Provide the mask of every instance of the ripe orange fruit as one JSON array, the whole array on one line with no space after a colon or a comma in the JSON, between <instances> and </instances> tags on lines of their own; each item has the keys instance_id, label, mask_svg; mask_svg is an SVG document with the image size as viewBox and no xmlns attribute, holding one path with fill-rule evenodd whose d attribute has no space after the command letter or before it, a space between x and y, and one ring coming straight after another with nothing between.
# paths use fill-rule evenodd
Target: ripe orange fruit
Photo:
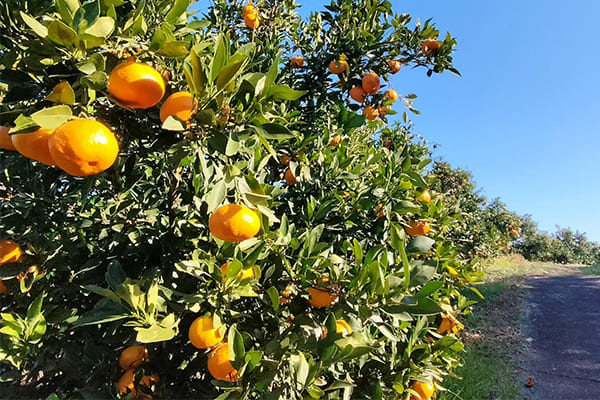
<instances>
[{"instance_id":1,"label":"ripe orange fruit","mask_svg":"<svg viewBox=\"0 0 600 400\"><path fill-rule=\"evenodd\" d=\"M46 165L51 166L56 165L48 149L49 138L53 135L55 131L43 128L39 128L38 130L30 133L12 135L11 138L12 143L19 153L26 157L40 162Z\"/></svg>"},{"instance_id":2,"label":"ripe orange fruit","mask_svg":"<svg viewBox=\"0 0 600 400\"><path fill-rule=\"evenodd\" d=\"M146 347L141 345L135 345L124 349L119 358L119 364L122 369L126 371L137 368L143 363L148 361L149 359L148 351Z\"/></svg>"},{"instance_id":3,"label":"ripe orange fruit","mask_svg":"<svg viewBox=\"0 0 600 400\"><path fill-rule=\"evenodd\" d=\"M158 376L154 375L144 375L138 382L134 382L135 373L135 369L130 369L124 373L118 382L119 391L123 394L126 394L130 392L136 396L138 395L136 388L136 386L143 386L149 388L153 383L157 383L159 380ZM149 395L140 394L140 397L151 398Z\"/></svg>"},{"instance_id":4,"label":"ripe orange fruit","mask_svg":"<svg viewBox=\"0 0 600 400\"><path fill-rule=\"evenodd\" d=\"M283 155L280 159L280 163L285 166L288 166L291 160L290 156L286 155Z\"/></svg>"},{"instance_id":5,"label":"ripe orange fruit","mask_svg":"<svg viewBox=\"0 0 600 400\"><path fill-rule=\"evenodd\" d=\"M159 72L152 67L146 64L133 61L127 61L117 66L110 74L108 80L108 91L119 102L129 107L136 109L144 109L152 107L161 101L165 93L165 83Z\"/></svg>"},{"instance_id":6,"label":"ripe orange fruit","mask_svg":"<svg viewBox=\"0 0 600 400\"><path fill-rule=\"evenodd\" d=\"M212 350L208 357L208 368L210 373L215 379L230 382L237 382L238 378L238 374L236 369L232 365L229 358L229 347L228 343L222 343Z\"/></svg>"},{"instance_id":7,"label":"ripe orange fruit","mask_svg":"<svg viewBox=\"0 0 600 400\"><path fill-rule=\"evenodd\" d=\"M362 80L362 87L365 93L368 94L373 94L380 90L380 80L379 76L375 73L370 73L366 75L365 75Z\"/></svg>"},{"instance_id":8,"label":"ripe orange fruit","mask_svg":"<svg viewBox=\"0 0 600 400\"><path fill-rule=\"evenodd\" d=\"M342 141L342 137L338 135L338 136L335 137L330 141L329 146L330 146L334 147L339 145Z\"/></svg>"},{"instance_id":9,"label":"ripe orange fruit","mask_svg":"<svg viewBox=\"0 0 600 400\"><path fill-rule=\"evenodd\" d=\"M256 276L255 272L253 268L242 269L236 276L236 279L243 280L254 278ZM227 262L220 267L221 274L224 278L227 273L227 271L231 262Z\"/></svg>"},{"instance_id":10,"label":"ripe orange fruit","mask_svg":"<svg viewBox=\"0 0 600 400\"><path fill-rule=\"evenodd\" d=\"M421 195L415 198L415 200L419 201L423 201L427 203L430 203L431 201L431 195L429 191L427 190L425 190Z\"/></svg>"},{"instance_id":11,"label":"ripe orange fruit","mask_svg":"<svg viewBox=\"0 0 600 400\"><path fill-rule=\"evenodd\" d=\"M411 221L408 227L405 227L405 230L411 237L424 236L430 231L431 227L430 223L421 221L417 222Z\"/></svg>"},{"instance_id":12,"label":"ripe orange fruit","mask_svg":"<svg viewBox=\"0 0 600 400\"><path fill-rule=\"evenodd\" d=\"M309 302L313 307L317 308L321 308L326 307L330 305L337 299L337 295L330 293L327 289L319 287L317 288L313 287L313 288L306 289L310 296Z\"/></svg>"},{"instance_id":13,"label":"ripe orange fruit","mask_svg":"<svg viewBox=\"0 0 600 400\"><path fill-rule=\"evenodd\" d=\"M332 61L329 65L329 71L334 74L341 74L347 70L349 69L349 67L348 63L344 60L339 59L341 60L337 61Z\"/></svg>"},{"instance_id":14,"label":"ripe orange fruit","mask_svg":"<svg viewBox=\"0 0 600 400\"><path fill-rule=\"evenodd\" d=\"M185 91L182 91L171 94L160 108L160 118L163 123L170 116L174 116L183 121L188 121L197 110L198 104L191 93Z\"/></svg>"},{"instance_id":15,"label":"ripe orange fruit","mask_svg":"<svg viewBox=\"0 0 600 400\"><path fill-rule=\"evenodd\" d=\"M353 87L350 92L350 97L354 100L360 103L364 102L365 93L362 87Z\"/></svg>"},{"instance_id":16,"label":"ripe orange fruit","mask_svg":"<svg viewBox=\"0 0 600 400\"><path fill-rule=\"evenodd\" d=\"M388 100L395 101L397 100L399 96L398 93L394 90L390 89L385 92L384 97Z\"/></svg>"},{"instance_id":17,"label":"ripe orange fruit","mask_svg":"<svg viewBox=\"0 0 600 400\"><path fill-rule=\"evenodd\" d=\"M297 182L297 180L290 168L287 168L285 174L285 178L286 182L290 185L295 185Z\"/></svg>"},{"instance_id":18,"label":"ripe orange fruit","mask_svg":"<svg viewBox=\"0 0 600 400\"><path fill-rule=\"evenodd\" d=\"M15 146L13 144L9 132L11 128L6 126L0 126L0 148L2 148L6 150L15 151L17 150Z\"/></svg>"},{"instance_id":19,"label":"ripe orange fruit","mask_svg":"<svg viewBox=\"0 0 600 400\"><path fill-rule=\"evenodd\" d=\"M519 232L515 229L514 228L510 230L511 235L515 237L516 238L520 236Z\"/></svg>"},{"instance_id":20,"label":"ripe orange fruit","mask_svg":"<svg viewBox=\"0 0 600 400\"><path fill-rule=\"evenodd\" d=\"M212 214L209 220L209 228L211 233L219 239L229 242L240 242L253 237L258 233L261 227L260 217L253 211L244 205L228 204L220 207Z\"/></svg>"},{"instance_id":21,"label":"ripe orange fruit","mask_svg":"<svg viewBox=\"0 0 600 400\"><path fill-rule=\"evenodd\" d=\"M387 62L390 68L390 72L391 74L395 74L398 73L401 69L401 64L399 61L395 60L391 60Z\"/></svg>"},{"instance_id":22,"label":"ripe orange fruit","mask_svg":"<svg viewBox=\"0 0 600 400\"><path fill-rule=\"evenodd\" d=\"M0 242L0 265L7 263L12 263L16 262L21 258L22 252L20 246L15 242L11 240L4 240Z\"/></svg>"},{"instance_id":23,"label":"ripe orange fruit","mask_svg":"<svg viewBox=\"0 0 600 400\"><path fill-rule=\"evenodd\" d=\"M434 387L431 383L415 381L410 389L414 390L417 393L419 397L412 395L410 400L429 400L432 398L434 391Z\"/></svg>"},{"instance_id":24,"label":"ripe orange fruit","mask_svg":"<svg viewBox=\"0 0 600 400\"><path fill-rule=\"evenodd\" d=\"M290 62L293 69L294 68L299 68L304 67L305 63L304 59L300 56L295 56L297 57L292 58Z\"/></svg>"},{"instance_id":25,"label":"ripe orange fruit","mask_svg":"<svg viewBox=\"0 0 600 400\"><path fill-rule=\"evenodd\" d=\"M214 327L214 321L212 317L198 317L191 325L188 332L189 339L193 346L199 349L206 349L214 346L221 342L224 337L221 332L221 326Z\"/></svg>"},{"instance_id":26,"label":"ripe orange fruit","mask_svg":"<svg viewBox=\"0 0 600 400\"><path fill-rule=\"evenodd\" d=\"M443 42L432 39L427 39L429 40L425 40L422 44L422 51L426 56L430 55L433 51L438 49L441 45L442 43Z\"/></svg>"},{"instance_id":27,"label":"ripe orange fruit","mask_svg":"<svg viewBox=\"0 0 600 400\"><path fill-rule=\"evenodd\" d=\"M111 167L117 158L119 150L118 142L113 132L102 123L89 119L78 119L69 121L60 126L50 138L48 144L51 155L57 166L69 174L75 176L87 176L99 173Z\"/></svg>"},{"instance_id":28,"label":"ripe orange fruit","mask_svg":"<svg viewBox=\"0 0 600 400\"><path fill-rule=\"evenodd\" d=\"M371 121L375 120L379 117L379 113L377 109L370 105L367 105L363 110L363 115L366 116L367 119Z\"/></svg>"},{"instance_id":29,"label":"ripe orange fruit","mask_svg":"<svg viewBox=\"0 0 600 400\"><path fill-rule=\"evenodd\" d=\"M260 21L257 13L252 13L248 14L244 17L244 19L245 25L252 29L256 29L260 25Z\"/></svg>"},{"instance_id":30,"label":"ripe orange fruit","mask_svg":"<svg viewBox=\"0 0 600 400\"><path fill-rule=\"evenodd\" d=\"M0 294L5 294L9 292L8 288L7 288L4 283L0 278Z\"/></svg>"}]
</instances>

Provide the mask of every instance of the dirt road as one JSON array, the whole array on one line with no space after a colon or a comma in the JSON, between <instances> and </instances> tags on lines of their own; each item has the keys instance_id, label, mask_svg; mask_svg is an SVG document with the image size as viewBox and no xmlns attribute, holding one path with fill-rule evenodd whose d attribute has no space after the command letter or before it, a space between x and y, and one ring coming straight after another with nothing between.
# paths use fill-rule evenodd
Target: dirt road
<instances>
[{"instance_id":1,"label":"dirt road","mask_svg":"<svg viewBox=\"0 0 600 400\"><path fill-rule=\"evenodd\" d=\"M523 366L525 379L528 375L534 378L534 388L525 389L525 400L557 400L561 399L586 400L600 400L600 276L584 276L573 273L565 276L530 276L527 281L527 320L524 333L531 343L526 355Z\"/></svg>"}]
</instances>

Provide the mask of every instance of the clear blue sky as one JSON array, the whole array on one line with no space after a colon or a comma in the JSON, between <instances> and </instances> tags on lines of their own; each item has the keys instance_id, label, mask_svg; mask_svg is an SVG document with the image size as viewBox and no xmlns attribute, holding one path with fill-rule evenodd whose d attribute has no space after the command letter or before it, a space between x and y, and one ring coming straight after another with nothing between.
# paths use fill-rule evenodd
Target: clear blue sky
<instances>
[{"instance_id":1,"label":"clear blue sky","mask_svg":"<svg viewBox=\"0 0 600 400\"><path fill-rule=\"evenodd\" d=\"M531 214L542 230L554 232L557 225L585 232L591 240L600 241L600 214L595 209L596 199L600 198L600 166L597 154L600 149L600 80L596 73L600 60L597 42L597 18L600 13L600 1L584 0L566 2L561 0L534 1L508 0L500 2L468 0L457 2L442 0L394 0L395 12L411 14L415 20L432 18L442 33L449 31L459 40L454 63L464 77L460 78L448 73L427 78L423 70L403 70L392 79L392 86L402 94L415 93L419 96L414 105L423 115L413 117L415 131L431 143L440 144L435 155L472 172L475 181L488 198L500 197L512 211L522 214ZM306 15L312 10L319 10L330 1L316 0L296 0L302 5L301 14ZM209 0L202 0L200 6L206 6Z\"/></svg>"}]
</instances>

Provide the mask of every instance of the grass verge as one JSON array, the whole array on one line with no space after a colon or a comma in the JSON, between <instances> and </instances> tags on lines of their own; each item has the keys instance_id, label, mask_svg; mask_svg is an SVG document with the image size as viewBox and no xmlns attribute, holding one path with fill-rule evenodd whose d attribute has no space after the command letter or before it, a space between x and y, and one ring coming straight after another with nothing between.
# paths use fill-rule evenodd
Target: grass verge
<instances>
[{"instance_id":1,"label":"grass verge","mask_svg":"<svg viewBox=\"0 0 600 400\"><path fill-rule=\"evenodd\" d=\"M516 400L522 398L521 391L522 383L518 377L518 355L526 349L527 343L520 329L525 313L525 280L528 275L543 275L559 273L567 267L549 263L530 263L519 257L511 256L491 261L484 268L486 275L485 280L476 286L483 295L485 300L474 299L480 301L475 307L474 313L466 317L464 334L465 344L464 365L455 372L460 378L450 378L443 382L448 391L439 393L437 400Z\"/></svg>"}]
</instances>

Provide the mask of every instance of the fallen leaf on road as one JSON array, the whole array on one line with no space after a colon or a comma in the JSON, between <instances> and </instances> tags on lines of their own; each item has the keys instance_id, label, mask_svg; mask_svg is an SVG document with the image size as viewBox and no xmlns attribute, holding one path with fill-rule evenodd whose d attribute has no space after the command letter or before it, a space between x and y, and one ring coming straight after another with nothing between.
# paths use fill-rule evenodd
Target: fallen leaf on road
<instances>
[{"instance_id":1,"label":"fallen leaf on road","mask_svg":"<svg viewBox=\"0 0 600 400\"><path fill-rule=\"evenodd\" d=\"M530 388L534 386L534 381L532 377L528 377L525 384L525 387Z\"/></svg>"}]
</instances>

